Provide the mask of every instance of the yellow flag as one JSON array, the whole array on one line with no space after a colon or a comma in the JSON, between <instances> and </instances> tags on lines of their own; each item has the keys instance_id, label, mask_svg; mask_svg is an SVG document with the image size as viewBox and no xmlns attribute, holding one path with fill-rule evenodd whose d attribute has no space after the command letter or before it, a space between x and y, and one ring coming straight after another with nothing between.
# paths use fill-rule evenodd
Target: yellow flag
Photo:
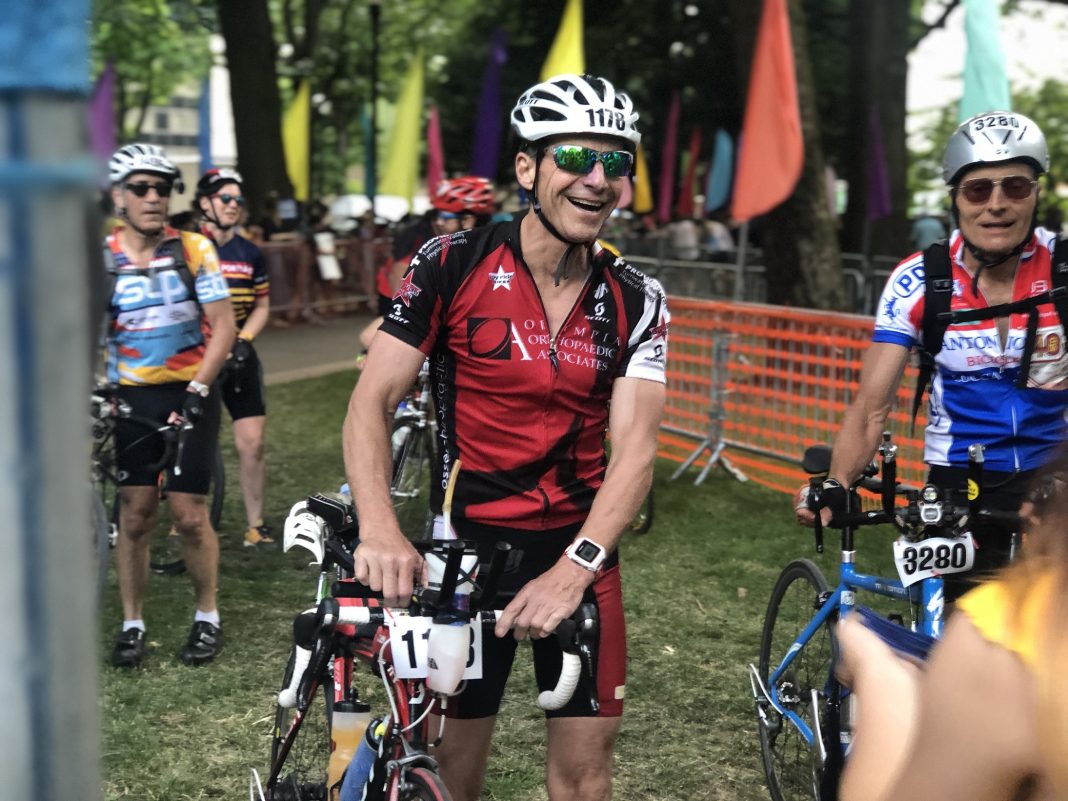
<instances>
[{"instance_id":1,"label":"yellow flag","mask_svg":"<svg viewBox=\"0 0 1068 801\"><path fill-rule=\"evenodd\" d=\"M396 105L394 123L388 146L388 151L378 190L380 194L401 196L411 202L414 195L418 173L419 156L423 130L422 121L424 86L424 59L421 49L416 54L410 67Z\"/></svg>"},{"instance_id":2,"label":"yellow flag","mask_svg":"<svg viewBox=\"0 0 1068 801\"><path fill-rule=\"evenodd\" d=\"M556 75L565 74L581 74L585 72L583 6L582 0L567 0L567 2L556 37L541 71L540 80L544 81Z\"/></svg>"},{"instance_id":3,"label":"yellow flag","mask_svg":"<svg viewBox=\"0 0 1068 801\"><path fill-rule=\"evenodd\" d=\"M651 179L642 147L639 143L636 155L634 185L634 194L632 208L635 214L645 214L651 212L654 208L654 204L651 186Z\"/></svg>"},{"instance_id":4,"label":"yellow flag","mask_svg":"<svg viewBox=\"0 0 1068 801\"><path fill-rule=\"evenodd\" d=\"M309 81L303 80L300 85L292 102L284 113L282 130L286 167L297 200L304 201L309 199L310 159L309 134L310 120L310 88Z\"/></svg>"}]
</instances>

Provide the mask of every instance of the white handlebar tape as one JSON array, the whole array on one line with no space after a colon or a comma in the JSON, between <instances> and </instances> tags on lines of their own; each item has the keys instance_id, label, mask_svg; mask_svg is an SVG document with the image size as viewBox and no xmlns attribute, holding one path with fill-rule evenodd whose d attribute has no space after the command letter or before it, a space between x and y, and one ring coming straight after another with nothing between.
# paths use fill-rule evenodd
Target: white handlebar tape
<instances>
[{"instance_id":1,"label":"white handlebar tape","mask_svg":"<svg viewBox=\"0 0 1068 801\"><path fill-rule=\"evenodd\" d=\"M290 679L289 685L281 690L278 695L278 704L284 708L290 709L295 707L297 703L297 693L299 686L310 660L311 654L310 650L294 645L295 656L293 669Z\"/></svg>"},{"instance_id":2,"label":"white handlebar tape","mask_svg":"<svg viewBox=\"0 0 1068 801\"><path fill-rule=\"evenodd\" d=\"M581 669L581 661L579 656L575 654L564 652L561 673L556 686L553 690L543 691L538 698L538 704L544 711L552 711L559 710L569 702L578 683Z\"/></svg>"}]
</instances>

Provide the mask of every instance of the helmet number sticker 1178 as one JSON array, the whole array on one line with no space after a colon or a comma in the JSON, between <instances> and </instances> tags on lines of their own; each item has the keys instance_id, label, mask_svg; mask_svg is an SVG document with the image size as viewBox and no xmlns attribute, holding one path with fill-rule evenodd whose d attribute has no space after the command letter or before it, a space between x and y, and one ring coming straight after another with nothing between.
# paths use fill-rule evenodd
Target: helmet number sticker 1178
<instances>
[{"instance_id":1,"label":"helmet number sticker 1178","mask_svg":"<svg viewBox=\"0 0 1068 801\"><path fill-rule=\"evenodd\" d=\"M608 128L614 127L622 132L626 127L626 122L623 113L619 111L614 111L610 109L601 108L596 110L592 109L587 109L590 125Z\"/></svg>"}]
</instances>

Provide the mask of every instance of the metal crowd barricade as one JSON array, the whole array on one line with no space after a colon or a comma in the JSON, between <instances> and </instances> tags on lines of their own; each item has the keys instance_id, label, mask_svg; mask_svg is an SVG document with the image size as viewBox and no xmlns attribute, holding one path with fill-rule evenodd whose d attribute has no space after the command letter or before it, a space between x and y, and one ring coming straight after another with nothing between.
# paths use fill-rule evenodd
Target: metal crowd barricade
<instances>
[{"instance_id":1,"label":"metal crowd barricade","mask_svg":"<svg viewBox=\"0 0 1068 801\"><path fill-rule=\"evenodd\" d=\"M731 465L765 486L791 493L807 478L799 467L804 448L817 443L830 444L859 383L862 356L870 341L872 318L821 311L792 309L758 304L697 300L672 296L668 301L672 314L667 382L667 401L658 452L662 457L702 469L698 482L727 453ZM910 411L916 371L911 365L906 371L889 423L899 447L899 477L905 483L921 485L926 472L922 460L922 419L917 418L917 437L910 432Z\"/></svg>"}]
</instances>

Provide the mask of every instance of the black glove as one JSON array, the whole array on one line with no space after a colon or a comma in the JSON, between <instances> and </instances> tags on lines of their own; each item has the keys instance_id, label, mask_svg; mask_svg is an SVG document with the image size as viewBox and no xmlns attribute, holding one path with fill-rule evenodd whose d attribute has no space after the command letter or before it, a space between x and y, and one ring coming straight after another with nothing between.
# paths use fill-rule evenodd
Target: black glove
<instances>
[{"instance_id":1,"label":"black glove","mask_svg":"<svg viewBox=\"0 0 1068 801\"><path fill-rule=\"evenodd\" d=\"M205 400L196 392L187 391L179 414L189 424L194 425L203 417Z\"/></svg>"},{"instance_id":2,"label":"black glove","mask_svg":"<svg viewBox=\"0 0 1068 801\"><path fill-rule=\"evenodd\" d=\"M252 344L248 339L238 338L233 345L231 352L231 358L233 369L242 369L249 363L254 353Z\"/></svg>"},{"instance_id":3,"label":"black glove","mask_svg":"<svg viewBox=\"0 0 1068 801\"><path fill-rule=\"evenodd\" d=\"M849 499L848 492L836 479L827 479L822 482L819 498L819 507L831 509L832 514L830 525L836 527L841 527L848 513L848 507Z\"/></svg>"}]
</instances>

